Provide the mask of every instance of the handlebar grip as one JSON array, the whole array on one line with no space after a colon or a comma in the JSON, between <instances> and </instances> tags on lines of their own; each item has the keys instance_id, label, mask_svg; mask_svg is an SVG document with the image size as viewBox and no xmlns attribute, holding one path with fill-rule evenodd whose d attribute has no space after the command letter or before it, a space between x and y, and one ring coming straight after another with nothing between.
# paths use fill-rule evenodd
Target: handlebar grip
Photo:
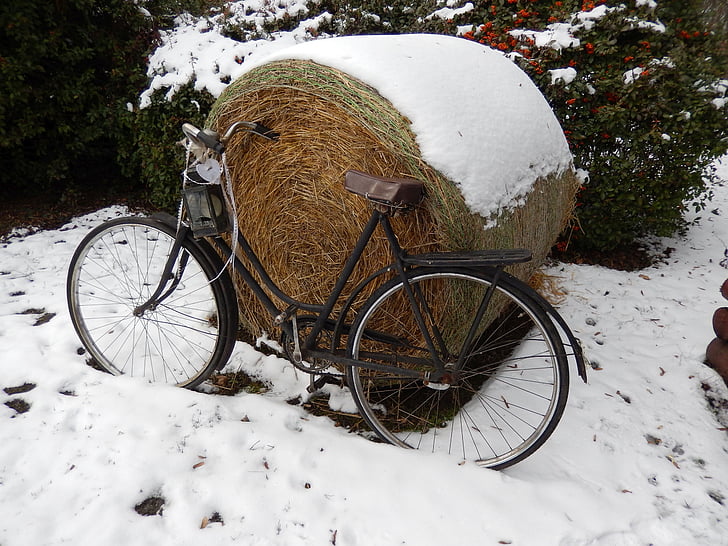
<instances>
[{"instance_id":1,"label":"handlebar grip","mask_svg":"<svg viewBox=\"0 0 728 546\"><path fill-rule=\"evenodd\" d=\"M205 146L211 149L218 154L222 154L225 150L225 146L220 142L219 137L217 133L211 130L203 129L198 132L196 136Z\"/></svg>"},{"instance_id":2,"label":"handlebar grip","mask_svg":"<svg viewBox=\"0 0 728 546\"><path fill-rule=\"evenodd\" d=\"M261 136L270 140L277 141L280 135L276 132L269 128L259 123L254 123L253 133L254 132L260 136Z\"/></svg>"}]
</instances>

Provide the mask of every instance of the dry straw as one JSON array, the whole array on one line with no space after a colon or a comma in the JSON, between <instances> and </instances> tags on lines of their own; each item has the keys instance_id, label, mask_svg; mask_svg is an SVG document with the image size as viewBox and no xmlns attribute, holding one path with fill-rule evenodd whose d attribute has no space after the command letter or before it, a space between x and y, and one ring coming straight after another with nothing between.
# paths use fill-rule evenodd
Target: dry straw
<instances>
[{"instance_id":1,"label":"dry straw","mask_svg":"<svg viewBox=\"0 0 728 546\"><path fill-rule=\"evenodd\" d=\"M411 252L521 247L533 250L534 262L520 266L512 272L527 279L544 259L571 210L577 182L572 172L539 180L524 205L498 219L497 227L485 230L483 218L470 212L456 186L422 160L409 121L373 88L340 71L308 61L290 60L273 62L254 69L232 83L214 105L207 124L221 132L238 120L258 121L281 134L277 144L245 134L234 138L227 150L238 205L240 227L274 279L285 292L303 301L321 303L326 299L341 268L370 214L366 201L343 190L343 175L349 168L384 176L418 178L426 183L427 199L415 212L393 221L402 245ZM270 317L245 289L240 291L242 323L254 334L274 332ZM377 235L349 286L392 261L382 234Z\"/></svg>"}]
</instances>

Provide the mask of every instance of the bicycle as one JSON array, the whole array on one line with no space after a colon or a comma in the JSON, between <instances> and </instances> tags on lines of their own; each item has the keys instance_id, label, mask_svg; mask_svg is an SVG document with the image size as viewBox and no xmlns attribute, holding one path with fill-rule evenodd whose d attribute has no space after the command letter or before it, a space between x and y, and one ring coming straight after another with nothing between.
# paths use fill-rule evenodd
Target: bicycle
<instances>
[{"instance_id":1,"label":"bicycle","mask_svg":"<svg viewBox=\"0 0 728 546\"><path fill-rule=\"evenodd\" d=\"M233 274L243 281L267 309L274 325L281 329L284 352L295 366L311 374L311 391L321 387L330 377L343 376L362 418L379 439L398 446L452 454L455 458L498 469L520 462L541 446L556 428L567 402L570 359L575 359L579 376L586 382L585 359L577 339L557 311L534 290L504 270L506 266L531 260L531 252L521 249L410 254L400 246L389 219L395 213L406 214L424 198L422 181L380 177L356 171L346 172L343 187L371 202L371 216L342 268L332 292L324 304L296 301L278 288L238 227L225 160L225 146L241 130L275 142L279 135L258 123L235 122L221 139L214 131L182 125L188 152L179 217L164 214L108 220L90 232L75 251L69 269L66 292L73 325L89 354L104 370L194 388L227 363L238 334L238 306ZM376 229L382 229L392 251L393 263L367 277L345 295L343 289ZM371 285L377 287L362 305L353 303Z\"/></svg>"}]
</instances>

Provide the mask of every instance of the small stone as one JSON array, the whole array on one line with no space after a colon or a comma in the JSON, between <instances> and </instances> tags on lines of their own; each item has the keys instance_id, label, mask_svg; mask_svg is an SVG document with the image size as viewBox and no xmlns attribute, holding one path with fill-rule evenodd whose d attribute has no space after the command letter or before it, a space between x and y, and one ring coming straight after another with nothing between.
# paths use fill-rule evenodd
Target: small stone
<instances>
[{"instance_id":1,"label":"small stone","mask_svg":"<svg viewBox=\"0 0 728 546\"><path fill-rule=\"evenodd\" d=\"M728 279L726 279L722 285L720 290L721 294L724 298L728 300Z\"/></svg>"},{"instance_id":2,"label":"small stone","mask_svg":"<svg viewBox=\"0 0 728 546\"><path fill-rule=\"evenodd\" d=\"M728 383L728 342L718 338L714 338L707 347L706 354L706 359L709 365L711 365L722 378Z\"/></svg>"},{"instance_id":3,"label":"small stone","mask_svg":"<svg viewBox=\"0 0 728 546\"><path fill-rule=\"evenodd\" d=\"M721 307L714 312L713 318L712 322L714 331L716 336L722 340L728 341L728 307Z\"/></svg>"}]
</instances>

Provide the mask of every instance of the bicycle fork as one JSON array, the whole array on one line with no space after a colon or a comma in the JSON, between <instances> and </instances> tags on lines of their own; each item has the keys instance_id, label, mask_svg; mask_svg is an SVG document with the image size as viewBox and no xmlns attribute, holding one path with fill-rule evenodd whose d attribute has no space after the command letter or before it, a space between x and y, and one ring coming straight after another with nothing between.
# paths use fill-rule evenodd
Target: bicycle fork
<instances>
[{"instance_id":1,"label":"bicycle fork","mask_svg":"<svg viewBox=\"0 0 728 546\"><path fill-rule=\"evenodd\" d=\"M180 253L182 247L182 243L186 235L186 227L182 226L178 232L169 254L166 262L161 274L159 282L155 291L145 302L138 306L133 311L133 315L137 317L142 317L148 311L154 311L160 303L172 294L181 281L182 275L189 259L189 254L185 252ZM178 259L179 256L179 262L174 273L173 270ZM171 285L165 290L171 279Z\"/></svg>"}]
</instances>

